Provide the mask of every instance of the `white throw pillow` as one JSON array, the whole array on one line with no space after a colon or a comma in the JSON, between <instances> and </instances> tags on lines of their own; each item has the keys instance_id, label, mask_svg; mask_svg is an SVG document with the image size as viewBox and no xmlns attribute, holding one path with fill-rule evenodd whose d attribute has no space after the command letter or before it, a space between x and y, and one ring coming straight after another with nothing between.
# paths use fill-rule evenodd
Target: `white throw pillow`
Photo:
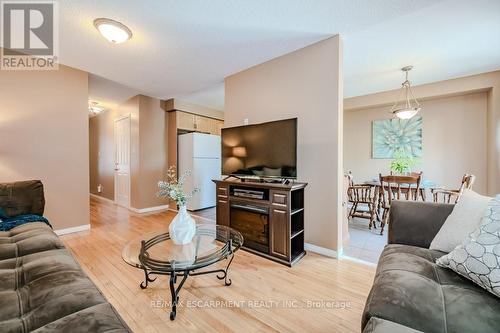
<instances>
[{"instance_id":1,"label":"white throw pillow","mask_svg":"<svg viewBox=\"0 0 500 333\"><path fill-rule=\"evenodd\" d=\"M439 266L450 268L459 274L469 279L497 296L500 296L500 194L495 199L491 200L487 208L483 213L482 221L479 227L469 235L463 243L448 254L437 259L436 262Z\"/></svg>"},{"instance_id":2,"label":"white throw pillow","mask_svg":"<svg viewBox=\"0 0 500 333\"><path fill-rule=\"evenodd\" d=\"M465 189L459 201L455 206L452 212L448 217L435 237L432 241L429 248L433 250L438 250L446 252L450 252L462 243L466 237L476 229L480 224L484 212L492 198L490 197L480 195L471 190Z\"/></svg>"}]
</instances>

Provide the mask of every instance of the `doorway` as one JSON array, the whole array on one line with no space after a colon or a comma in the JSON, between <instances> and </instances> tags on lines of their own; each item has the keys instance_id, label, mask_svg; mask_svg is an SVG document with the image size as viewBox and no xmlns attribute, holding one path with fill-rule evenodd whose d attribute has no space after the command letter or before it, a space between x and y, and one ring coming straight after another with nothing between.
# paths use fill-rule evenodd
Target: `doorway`
<instances>
[{"instance_id":1,"label":"doorway","mask_svg":"<svg viewBox=\"0 0 500 333\"><path fill-rule=\"evenodd\" d=\"M114 180L114 194L115 203L121 206L128 208L130 207L130 136L131 122L130 115L129 115L119 118L114 121L114 135L115 157Z\"/></svg>"}]
</instances>

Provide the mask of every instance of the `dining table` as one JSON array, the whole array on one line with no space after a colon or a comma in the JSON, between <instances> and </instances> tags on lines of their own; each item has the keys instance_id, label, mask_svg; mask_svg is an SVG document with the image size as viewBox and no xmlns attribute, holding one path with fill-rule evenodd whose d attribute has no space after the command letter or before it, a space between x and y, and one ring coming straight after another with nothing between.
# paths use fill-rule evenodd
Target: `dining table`
<instances>
[{"instance_id":1,"label":"dining table","mask_svg":"<svg viewBox=\"0 0 500 333\"><path fill-rule=\"evenodd\" d=\"M381 206L381 198L380 191L382 190L381 183L379 179L374 179L368 180L361 184L373 186L375 188L374 202L375 211L377 220L380 222L381 220L379 211ZM420 183L418 190L419 192L418 196L423 200L421 201L426 201L426 191L437 187L437 185L433 180L423 179ZM411 188L416 188L416 184L409 184Z\"/></svg>"}]
</instances>

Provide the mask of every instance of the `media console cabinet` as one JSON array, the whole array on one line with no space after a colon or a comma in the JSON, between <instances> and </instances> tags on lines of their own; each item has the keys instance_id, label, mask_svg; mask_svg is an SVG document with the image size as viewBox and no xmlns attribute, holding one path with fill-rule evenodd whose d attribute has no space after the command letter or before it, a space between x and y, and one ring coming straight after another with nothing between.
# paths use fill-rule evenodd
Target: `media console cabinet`
<instances>
[{"instance_id":1,"label":"media console cabinet","mask_svg":"<svg viewBox=\"0 0 500 333\"><path fill-rule=\"evenodd\" d=\"M244 238L243 249L283 264L291 266L303 257L306 253L304 249L304 193L307 183L290 182L289 184L271 183L254 181L228 180L213 180L216 185L216 218L217 224L231 227L241 232Z\"/></svg>"}]
</instances>

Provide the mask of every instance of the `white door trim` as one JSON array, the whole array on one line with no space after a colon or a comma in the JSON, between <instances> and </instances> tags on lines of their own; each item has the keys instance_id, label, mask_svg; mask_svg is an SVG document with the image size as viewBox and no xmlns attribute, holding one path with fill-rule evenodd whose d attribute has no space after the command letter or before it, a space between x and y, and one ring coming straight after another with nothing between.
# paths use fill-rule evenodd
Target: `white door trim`
<instances>
[{"instance_id":1,"label":"white door trim","mask_svg":"<svg viewBox=\"0 0 500 333\"><path fill-rule=\"evenodd\" d=\"M131 113L127 113L129 114L125 114L118 117L114 119L114 122L116 122L127 118L131 118Z\"/></svg>"}]
</instances>

